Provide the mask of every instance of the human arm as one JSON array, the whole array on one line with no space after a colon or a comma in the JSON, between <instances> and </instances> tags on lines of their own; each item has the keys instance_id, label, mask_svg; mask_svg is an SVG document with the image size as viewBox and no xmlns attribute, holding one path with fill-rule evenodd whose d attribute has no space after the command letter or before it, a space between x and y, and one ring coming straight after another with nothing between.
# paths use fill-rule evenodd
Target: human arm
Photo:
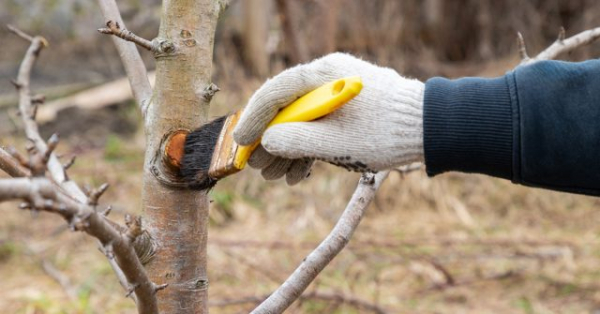
<instances>
[{"instance_id":1,"label":"human arm","mask_svg":"<svg viewBox=\"0 0 600 314\"><path fill-rule=\"evenodd\" d=\"M273 115L278 108L325 82L325 78L334 79L348 75L365 75L366 95L358 97L332 116L315 122L274 126L265 132L262 142L266 149L261 148L256 154L263 160L271 161L278 158L289 163L314 158L339 164L340 160L322 158L328 156L360 156L360 163L375 171L424 159L430 177L448 171L475 172L508 179L520 184L594 195L600 194L600 127L600 74L600 61L590 61L583 63L544 61L521 67L501 77L492 79L468 78L453 80L434 78L426 82L423 99L418 96L422 87L416 81L389 74L390 69L384 70L347 55L334 54L342 57L333 62L315 62L291 71L293 80L280 74L265 84L251 99L235 134L235 139L249 141L262 133L268 122L266 111ZM293 168L285 164L277 169L279 176ZM262 163L260 168L268 169L268 163ZM312 162L306 162L303 169L309 168ZM295 89L299 84L309 90ZM332 126L337 132L328 132ZM422 110L423 118L416 112ZM345 107L356 109L343 111ZM315 86L306 86L308 81ZM327 60L331 55L319 60ZM352 170L365 171L361 168Z\"/></svg>"},{"instance_id":2,"label":"human arm","mask_svg":"<svg viewBox=\"0 0 600 314\"><path fill-rule=\"evenodd\" d=\"M542 61L526 66L519 67L502 77L490 79L468 78L453 80L434 78L426 82L424 102L424 150L427 173L432 176L448 171L480 173L508 179L520 184L556 190L595 195L600 195L600 109L600 61L592 60L587 62L575 63L556 61Z\"/></svg>"}]
</instances>

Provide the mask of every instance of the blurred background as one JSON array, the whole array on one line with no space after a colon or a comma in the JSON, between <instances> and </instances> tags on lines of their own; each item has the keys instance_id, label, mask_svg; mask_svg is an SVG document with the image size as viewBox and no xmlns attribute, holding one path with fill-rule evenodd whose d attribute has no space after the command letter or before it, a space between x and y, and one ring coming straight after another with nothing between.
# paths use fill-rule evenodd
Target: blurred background
<instances>
[{"instance_id":1,"label":"blurred background","mask_svg":"<svg viewBox=\"0 0 600 314\"><path fill-rule=\"evenodd\" d=\"M288 313L600 313L600 199L514 186L507 181L476 175L446 174L430 179L421 170L408 174L393 172L377 196L351 242L309 288L307 297L294 304ZM345 51L415 78L501 75L519 64L515 33L522 32L530 55L535 55L555 40L562 25L569 36L600 25L600 2L589 0L519 1L465 0L445 1L437 0L235 0L220 21L215 42L213 80L222 89L212 101L211 117L240 109L251 94L267 78L288 67L334 51ZM109 38L96 32L104 23L94 0L0 0L0 24L14 24L29 33L43 35L50 43L33 70L33 89L48 96L40 117L45 136L57 131L63 139L58 151L66 158L76 154L78 159L69 174L78 182L95 186L107 181L112 187L102 201L115 207L112 219L121 220L125 213L139 214L144 142L137 106L129 99L129 90L118 55ZM283 181L265 182L257 171L248 170L220 182L211 192L209 251L211 313L245 313L279 285L333 227L356 185L359 176L322 163L315 166L312 177L295 187L287 187ZM135 307L125 296L103 255L95 249L95 242L83 235L70 233L60 217L16 210L16 204L1 204L0 209L0 275L3 287L0 297L1 313L132 313ZM16 92L11 84L28 44L0 28L0 145L13 145L23 150L25 142L16 111ZM160 16L160 0L119 0L126 27L147 39L157 35ZM582 60L600 57L600 44L595 43L560 58L567 60ZM151 54L140 51L150 71L154 66Z\"/></svg>"}]
</instances>

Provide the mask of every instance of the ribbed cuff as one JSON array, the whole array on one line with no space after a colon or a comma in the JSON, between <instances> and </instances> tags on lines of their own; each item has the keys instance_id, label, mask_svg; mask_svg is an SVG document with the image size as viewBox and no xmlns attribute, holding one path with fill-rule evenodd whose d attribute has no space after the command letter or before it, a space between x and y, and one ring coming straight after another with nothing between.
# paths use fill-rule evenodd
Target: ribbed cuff
<instances>
[{"instance_id":1,"label":"ribbed cuff","mask_svg":"<svg viewBox=\"0 0 600 314\"><path fill-rule=\"evenodd\" d=\"M472 173L480 173L512 180L512 161L513 141L511 104L509 90L505 77L491 79L467 78L455 80L450 80L442 78L432 78L426 82L424 100L424 154L427 173L431 176L448 171L456 171Z\"/></svg>"}]
</instances>

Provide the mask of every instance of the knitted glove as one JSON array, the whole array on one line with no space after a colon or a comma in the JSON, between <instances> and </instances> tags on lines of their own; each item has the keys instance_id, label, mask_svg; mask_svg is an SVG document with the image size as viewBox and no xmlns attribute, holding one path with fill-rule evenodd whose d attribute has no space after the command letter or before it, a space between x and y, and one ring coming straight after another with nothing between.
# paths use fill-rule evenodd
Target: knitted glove
<instances>
[{"instance_id":1,"label":"knitted glove","mask_svg":"<svg viewBox=\"0 0 600 314\"><path fill-rule=\"evenodd\" d=\"M357 172L373 172L421 160L423 156L423 141L422 112L424 84L417 80L404 78L392 69L379 67L344 53L333 53L307 64L299 65L284 71L268 81L254 93L242 114L234 132L234 140L241 145L249 145L262 136L261 146L256 149L247 163L252 167L262 169L262 176L268 180L281 178L285 173L288 184L293 185L308 176L314 159L318 159ZM287 123L272 126L264 132L266 127L279 110L303 95L335 79L357 75L362 78L363 88L359 95L338 110L321 119L309 122Z\"/></svg>"}]
</instances>

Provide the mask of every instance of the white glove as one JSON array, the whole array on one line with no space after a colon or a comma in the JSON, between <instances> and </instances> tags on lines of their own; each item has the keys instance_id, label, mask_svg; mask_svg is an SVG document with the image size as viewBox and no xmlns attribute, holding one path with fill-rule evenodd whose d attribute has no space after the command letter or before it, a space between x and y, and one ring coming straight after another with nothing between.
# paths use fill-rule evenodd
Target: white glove
<instances>
[{"instance_id":1,"label":"white glove","mask_svg":"<svg viewBox=\"0 0 600 314\"><path fill-rule=\"evenodd\" d=\"M243 112L234 132L234 140L241 145L250 145L262 135L261 145L256 149L248 162L249 166L262 169L262 174L267 180L281 178L285 173L288 184L293 185L308 176L314 159L325 161L352 171L373 172L423 160L423 120L422 115L424 84L417 80L404 78L392 69L379 67L344 53L334 53L308 63L288 69L268 81L254 93ZM265 128L279 110L303 95L329 82L340 78L359 75L362 79L363 88L359 95L338 110L321 119L309 122L287 123L272 126L264 133Z\"/></svg>"}]
</instances>

